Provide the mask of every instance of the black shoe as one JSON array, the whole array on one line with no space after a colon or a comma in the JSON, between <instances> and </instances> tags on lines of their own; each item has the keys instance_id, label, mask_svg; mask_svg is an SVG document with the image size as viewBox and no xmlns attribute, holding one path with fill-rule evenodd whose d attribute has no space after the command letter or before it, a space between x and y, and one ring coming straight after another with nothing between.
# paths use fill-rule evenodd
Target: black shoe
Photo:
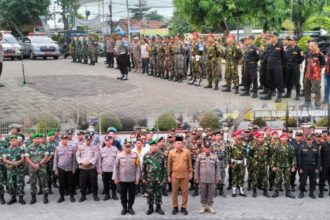
<instances>
[{"instance_id":1,"label":"black shoe","mask_svg":"<svg viewBox=\"0 0 330 220\"><path fill-rule=\"evenodd\" d=\"M175 215L179 212L178 207L174 207L176 208L173 208L172 213L172 215Z\"/></svg>"},{"instance_id":2,"label":"black shoe","mask_svg":"<svg viewBox=\"0 0 330 220\"><path fill-rule=\"evenodd\" d=\"M268 93L264 96L260 97L261 100L271 100L271 96L272 98L271 93L269 90Z\"/></svg>"},{"instance_id":3,"label":"black shoe","mask_svg":"<svg viewBox=\"0 0 330 220\"><path fill-rule=\"evenodd\" d=\"M316 197L313 191L311 191L309 195L312 199L316 199Z\"/></svg>"},{"instance_id":4,"label":"black shoe","mask_svg":"<svg viewBox=\"0 0 330 220\"><path fill-rule=\"evenodd\" d=\"M99 201L100 200L98 196L96 195L98 194L94 194L93 197L94 201Z\"/></svg>"},{"instance_id":5,"label":"black shoe","mask_svg":"<svg viewBox=\"0 0 330 220\"><path fill-rule=\"evenodd\" d=\"M226 88L222 89L222 92L231 92L231 88L229 87L224 87Z\"/></svg>"},{"instance_id":6,"label":"black shoe","mask_svg":"<svg viewBox=\"0 0 330 220\"><path fill-rule=\"evenodd\" d=\"M0 84L0 87L4 87L6 85Z\"/></svg>"},{"instance_id":7,"label":"black shoe","mask_svg":"<svg viewBox=\"0 0 330 220\"><path fill-rule=\"evenodd\" d=\"M162 210L160 205L156 205L156 209L155 212L159 213L160 215L164 215L165 214L163 210Z\"/></svg>"},{"instance_id":8,"label":"black shoe","mask_svg":"<svg viewBox=\"0 0 330 220\"><path fill-rule=\"evenodd\" d=\"M231 190L232 188L232 186L230 185L228 185L227 190Z\"/></svg>"},{"instance_id":9,"label":"black shoe","mask_svg":"<svg viewBox=\"0 0 330 220\"><path fill-rule=\"evenodd\" d=\"M253 92L252 98L257 98L258 96L257 92Z\"/></svg>"},{"instance_id":10,"label":"black shoe","mask_svg":"<svg viewBox=\"0 0 330 220\"><path fill-rule=\"evenodd\" d=\"M272 198L275 198L279 196L279 192L277 191L275 191L272 196Z\"/></svg>"},{"instance_id":11,"label":"black shoe","mask_svg":"<svg viewBox=\"0 0 330 220\"><path fill-rule=\"evenodd\" d=\"M269 194L266 188L263 193L264 196L268 198L271 196Z\"/></svg>"},{"instance_id":12,"label":"black shoe","mask_svg":"<svg viewBox=\"0 0 330 220\"><path fill-rule=\"evenodd\" d=\"M19 196L19 198L18 202L23 205L27 204L26 203L24 199L23 200L23 196Z\"/></svg>"},{"instance_id":13,"label":"black shoe","mask_svg":"<svg viewBox=\"0 0 330 220\"><path fill-rule=\"evenodd\" d=\"M217 86L216 84L213 90L219 90L218 84Z\"/></svg>"},{"instance_id":14,"label":"black shoe","mask_svg":"<svg viewBox=\"0 0 330 220\"><path fill-rule=\"evenodd\" d=\"M86 200L86 196L85 195L81 195L80 200L79 198L79 202L82 202Z\"/></svg>"},{"instance_id":15,"label":"black shoe","mask_svg":"<svg viewBox=\"0 0 330 220\"><path fill-rule=\"evenodd\" d=\"M273 191L273 186L270 186L269 189L269 191Z\"/></svg>"},{"instance_id":16,"label":"black shoe","mask_svg":"<svg viewBox=\"0 0 330 220\"><path fill-rule=\"evenodd\" d=\"M203 88L212 88L212 85L209 83L208 85Z\"/></svg>"},{"instance_id":17,"label":"black shoe","mask_svg":"<svg viewBox=\"0 0 330 220\"><path fill-rule=\"evenodd\" d=\"M104 189L103 189L101 193L101 195L105 195L106 193Z\"/></svg>"},{"instance_id":18,"label":"black shoe","mask_svg":"<svg viewBox=\"0 0 330 220\"><path fill-rule=\"evenodd\" d=\"M229 86L225 84L226 85L222 85L223 88L229 87Z\"/></svg>"},{"instance_id":19,"label":"black shoe","mask_svg":"<svg viewBox=\"0 0 330 220\"><path fill-rule=\"evenodd\" d=\"M17 202L16 197L17 196L12 196L10 202L9 200L7 204L9 205L13 204Z\"/></svg>"},{"instance_id":20,"label":"black shoe","mask_svg":"<svg viewBox=\"0 0 330 220\"><path fill-rule=\"evenodd\" d=\"M181 213L183 213L183 215L188 215L188 212L186 208L181 208Z\"/></svg>"},{"instance_id":21,"label":"black shoe","mask_svg":"<svg viewBox=\"0 0 330 220\"><path fill-rule=\"evenodd\" d=\"M283 98L291 98L291 93L286 93L286 94L281 97Z\"/></svg>"},{"instance_id":22,"label":"black shoe","mask_svg":"<svg viewBox=\"0 0 330 220\"><path fill-rule=\"evenodd\" d=\"M109 193L106 193L103 200L106 201L110 199L110 197Z\"/></svg>"},{"instance_id":23,"label":"black shoe","mask_svg":"<svg viewBox=\"0 0 330 220\"><path fill-rule=\"evenodd\" d=\"M268 94L268 90L266 89L263 90L263 91L258 94Z\"/></svg>"},{"instance_id":24,"label":"black shoe","mask_svg":"<svg viewBox=\"0 0 330 220\"><path fill-rule=\"evenodd\" d=\"M162 194L164 196L168 196L168 192L167 192L166 188L164 188Z\"/></svg>"},{"instance_id":25,"label":"black shoe","mask_svg":"<svg viewBox=\"0 0 330 220\"><path fill-rule=\"evenodd\" d=\"M44 193L44 196L43 203L46 204L49 202L48 199L48 194L46 193Z\"/></svg>"},{"instance_id":26,"label":"black shoe","mask_svg":"<svg viewBox=\"0 0 330 220\"><path fill-rule=\"evenodd\" d=\"M72 203L75 202L75 199L73 195L71 195L70 198L70 200Z\"/></svg>"},{"instance_id":27,"label":"black shoe","mask_svg":"<svg viewBox=\"0 0 330 220\"><path fill-rule=\"evenodd\" d=\"M303 198L304 196L304 192L300 192L300 193L298 197L299 198Z\"/></svg>"},{"instance_id":28,"label":"black shoe","mask_svg":"<svg viewBox=\"0 0 330 220\"><path fill-rule=\"evenodd\" d=\"M31 204L31 205L36 203L36 194L31 194L31 201L28 203Z\"/></svg>"},{"instance_id":29,"label":"black shoe","mask_svg":"<svg viewBox=\"0 0 330 220\"><path fill-rule=\"evenodd\" d=\"M286 197L294 199L296 197L290 192L292 191L288 190L286 192Z\"/></svg>"},{"instance_id":30,"label":"black shoe","mask_svg":"<svg viewBox=\"0 0 330 220\"><path fill-rule=\"evenodd\" d=\"M0 194L0 204L5 204L4 194Z\"/></svg>"},{"instance_id":31,"label":"black shoe","mask_svg":"<svg viewBox=\"0 0 330 220\"><path fill-rule=\"evenodd\" d=\"M49 190L48 194L53 194L53 192L51 188L49 188Z\"/></svg>"},{"instance_id":32,"label":"black shoe","mask_svg":"<svg viewBox=\"0 0 330 220\"><path fill-rule=\"evenodd\" d=\"M239 94L239 87L237 87L239 86L235 87L235 91L234 94Z\"/></svg>"},{"instance_id":33,"label":"black shoe","mask_svg":"<svg viewBox=\"0 0 330 220\"><path fill-rule=\"evenodd\" d=\"M132 215L135 215L135 211L131 208L128 208L128 213Z\"/></svg>"},{"instance_id":34,"label":"black shoe","mask_svg":"<svg viewBox=\"0 0 330 220\"><path fill-rule=\"evenodd\" d=\"M112 199L114 200L118 200L118 199L116 191L113 191L112 194Z\"/></svg>"},{"instance_id":35,"label":"black shoe","mask_svg":"<svg viewBox=\"0 0 330 220\"><path fill-rule=\"evenodd\" d=\"M153 205L149 205L149 209L147 210L146 215L150 215L154 212Z\"/></svg>"},{"instance_id":36,"label":"black shoe","mask_svg":"<svg viewBox=\"0 0 330 220\"><path fill-rule=\"evenodd\" d=\"M240 94L240 96L250 96L250 92L248 91L243 92L245 93Z\"/></svg>"},{"instance_id":37,"label":"black shoe","mask_svg":"<svg viewBox=\"0 0 330 220\"><path fill-rule=\"evenodd\" d=\"M219 193L220 196L224 198L226 197L226 194L224 193L223 186L220 186Z\"/></svg>"},{"instance_id":38,"label":"black shoe","mask_svg":"<svg viewBox=\"0 0 330 220\"><path fill-rule=\"evenodd\" d=\"M64 196L61 196L57 201L57 203L63 203L61 202L65 201Z\"/></svg>"},{"instance_id":39,"label":"black shoe","mask_svg":"<svg viewBox=\"0 0 330 220\"><path fill-rule=\"evenodd\" d=\"M238 194L234 193L233 192L232 197L236 197L237 195Z\"/></svg>"},{"instance_id":40,"label":"black shoe","mask_svg":"<svg viewBox=\"0 0 330 220\"><path fill-rule=\"evenodd\" d=\"M257 191L254 187L252 197L257 197Z\"/></svg>"},{"instance_id":41,"label":"black shoe","mask_svg":"<svg viewBox=\"0 0 330 220\"><path fill-rule=\"evenodd\" d=\"M320 190L319 197L320 198L324 198L324 194L323 190Z\"/></svg>"},{"instance_id":42,"label":"black shoe","mask_svg":"<svg viewBox=\"0 0 330 220\"><path fill-rule=\"evenodd\" d=\"M199 192L198 194L198 190L195 189L193 194L191 195L194 197L198 196Z\"/></svg>"},{"instance_id":43,"label":"black shoe","mask_svg":"<svg viewBox=\"0 0 330 220\"><path fill-rule=\"evenodd\" d=\"M280 192L284 192L283 191L282 185L279 190Z\"/></svg>"},{"instance_id":44,"label":"black shoe","mask_svg":"<svg viewBox=\"0 0 330 220\"><path fill-rule=\"evenodd\" d=\"M242 91L244 92L247 91L245 88L243 88L239 90Z\"/></svg>"},{"instance_id":45,"label":"black shoe","mask_svg":"<svg viewBox=\"0 0 330 220\"><path fill-rule=\"evenodd\" d=\"M126 215L127 211L128 212L126 208L123 208L121 212L121 215Z\"/></svg>"},{"instance_id":46,"label":"black shoe","mask_svg":"<svg viewBox=\"0 0 330 220\"><path fill-rule=\"evenodd\" d=\"M248 196L244 193L239 193L239 196L246 197Z\"/></svg>"}]
</instances>

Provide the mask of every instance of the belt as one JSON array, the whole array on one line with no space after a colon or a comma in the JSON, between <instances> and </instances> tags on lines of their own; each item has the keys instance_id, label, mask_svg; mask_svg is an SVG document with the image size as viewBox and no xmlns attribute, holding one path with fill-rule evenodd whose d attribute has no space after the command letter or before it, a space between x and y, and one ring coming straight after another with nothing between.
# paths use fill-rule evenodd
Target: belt
<instances>
[{"instance_id":1,"label":"belt","mask_svg":"<svg viewBox=\"0 0 330 220\"><path fill-rule=\"evenodd\" d=\"M243 160L239 160L231 159L231 162L238 164L242 164L243 162Z\"/></svg>"}]
</instances>

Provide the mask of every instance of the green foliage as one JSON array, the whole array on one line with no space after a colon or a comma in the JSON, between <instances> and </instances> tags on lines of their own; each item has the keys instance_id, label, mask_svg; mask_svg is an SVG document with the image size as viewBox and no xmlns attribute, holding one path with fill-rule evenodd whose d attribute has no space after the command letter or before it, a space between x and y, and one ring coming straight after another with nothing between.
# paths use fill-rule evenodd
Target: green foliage
<instances>
[{"instance_id":1,"label":"green foliage","mask_svg":"<svg viewBox=\"0 0 330 220\"><path fill-rule=\"evenodd\" d=\"M147 121L148 123L147 119L140 119L139 121L138 119L137 125L141 126L142 127L147 127Z\"/></svg>"},{"instance_id":2,"label":"green foliage","mask_svg":"<svg viewBox=\"0 0 330 220\"><path fill-rule=\"evenodd\" d=\"M309 36L304 36L306 37L302 37L298 42L297 45L305 52L309 51L308 50L307 42L313 38Z\"/></svg>"},{"instance_id":3,"label":"green foliage","mask_svg":"<svg viewBox=\"0 0 330 220\"><path fill-rule=\"evenodd\" d=\"M132 131L135 125L136 125L136 121L133 118L129 117L121 117L120 120L122 124L122 130L127 131Z\"/></svg>"},{"instance_id":4,"label":"green foliage","mask_svg":"<svg viewBox=\"0 0 330 220\"><path fill-rule=\"evenodd\" d=\"M255 118L252 122L253 125L257 125L261 128L266 126L266 122L261 118Z\"/></svg>"},{"instance_id":5,"label":"green foliage","mask_svg":"<svg viewBox=\"0 0 330 220\"><path fill-rule=\"evenodd\" d=\"M200 119L199 124L200 126L204 128L219 129L220 127L220 123L218 118L214 112L205 112L207 113L203 113Z\"/></svg>"},{"instance_id":6,"label":"green foliage","mask_svg":"<svg viewBox=\"0 0 330 220\"><path fill-rule=\"evenodd\" d=\"M322 127L327 127L328 125L328 118L326 117L322 117L316 124L317 126Z\"/></svg>"},{"instance_id":7,"label":"green foliage","mask_svg":"<svg viewBox=\"0 0 330 220\"><path fill-rule=\"evenodd\" d=\"M314 16L310 16L303 25L303 30L312 30L317 28L321 28L329 32L330 32L330 17L322 15L312 15Z\"/></svg>"},{"instance_id":8,"label":"green foliage","mask_svg":"<svg viewBox=\"0 0 330 220\"><path fill-rule=\"evenodd\" d=\"M102 132L106 132L109 127L114 127L118 130L121 130L122 128L123 127L119 117L117 115L109 113L108 113L101 116L100 120L101 121L97 123L96 128L98 130L100 126L100 124L98 123L101 123L101 130Z\"/></svg>"},{"instance_id":9,"label":"green foliage","mask_svg":"<svg viewBox=\"0 0 330 220\"><path fill-rule=\"evenodd\" d=\"M151 12L146 14L145 16L147 20L163 20L164 18L165 17L157 13L159 12L156 11L151 11Z\"/></svg>"},{"instance_id":10,"label":"green foliage","mask_svg":"<svg viewBox=\"0 0 330 220\"><path fill-rule=\"evenodd\" d=\"M173 128L177 128L177 123L175 117L172 113L164 113L160 115L157 120L157 124L158 130L163 131L168 131Z\"/></svg>"},{"instance_id":11,"label":"green foliage","mask_svg":"<svg viewBox=\"0 0 330 220\"><path fill-rule=\"evenodd\" d=\"M286 30L291 34L294 32L295 28L295 24L289 19L285 19L282 24L282 27Z\"/></svg>"},{"instance_id":12,"label":"green foliage","mask_svg":"<svg viewBox=\"0 0 330 220\"><path fill-rule=\"evenodd\" d=\"M56 3L60 8L61 10L61 21L63 22L64 26L64 30L68 30L70 26L69 21L70 23L70 19L75 19L70 16L74 15L75 16L79 14L78 11L78 10L80 6L76 0L57 0ZM73 12L73 14L71 13L67 13L69 12Z\"/></svg>"},{"instance_id":13,"label":"green foliage","mask_svg":"<svg viewBox=\"0 0 330 220\"><path fill-rule=\"evenodd\" d=\"M261 45L262 36L261 35L256 38L254 44L255 42L256 47L258 47L258 49Z\"/></svg>"},{"instance_id":14,"label":"green foliage","mask_svg":"<svg viewBox=\"0 0 330 220\"><path fill-rule=\"evenodd\" d=\"M61 130L60 122L55 118L53 116L49 116L47 115L38 119L37 122L36 128L37 132L41 133L46 134L53 129L56 128L59 130Z\"/></svg>"},{"instance_id":15,"label":"green foliage","mask_svg":"<svg viewBox=\"0 0 330 220\"><path fill-rule=\"evenodd\" d=\"M294 117L289 117L288 122L288 127L296 127L297 125L297 119ZM286 123L285 121L283 125L286 127Z\"/></svg>"}]
</instances>

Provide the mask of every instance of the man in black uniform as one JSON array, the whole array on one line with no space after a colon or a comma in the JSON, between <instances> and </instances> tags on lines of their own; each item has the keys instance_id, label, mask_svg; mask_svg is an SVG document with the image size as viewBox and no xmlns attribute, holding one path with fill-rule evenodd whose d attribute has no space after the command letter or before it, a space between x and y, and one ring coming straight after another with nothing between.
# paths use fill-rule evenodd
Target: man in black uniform
<instances>
[{"instance_id":1,"label":"man in black uniform","mask_svg":"<svg viewBox=\"0 0 330 220\"><path fill-rule=\"evenodd\" d=\"M324 192L325 182L327 179L329 186L330 184L330 134L328 133L326 137L326 141L322 144L320 152L320 162L321 166L320 170L322 171L322 175L320 175L320 180L319 184L320 188L320 192L319 197L322 198L324 197ZM330 196L330 191L329 194Z\"/></svg>"},{"instance_id":2,"label":"man in black uniform","mask_svg":"<svg viewBox=\"0 0 330 220\"><path fill-rule=\"evenodd\" d=\"M258 67L258 61L260 60L260 56L258 48L253 44L255 39L256 38L252 35L251 35L245 39L245 44L246 42L247 47L245 51L245 57L244 61L245 67L245 75L244 84L245 92L240 95L243 96L249 96L250 94L250 88L251 82L253 85L253 98L257 98L258 84L258 77L257 73Z\"/></svg>"},{"instance_id":3,"label":"man in black uniform","mask_svg":"<svg viewBox=\"0 0 330 220\"><path fill-rule=\"evenodd\" d=\"M298 155L300 148L306 143L303 140L303 133L301 132L297 132L295 136L295 139L292 140L290 144L294 147L296 159L298 162ZM290 180L291 190L293 193L295 190L295 183L297 171L297 169L294 172L291 172L291 176ZM298 165L298 170L300 170L299 163ZM299 182L300 180L302 178L299 178ZM300 177L300 174L299 175Z\"/></svg>"},{"instance_id":4,"label":"man in black uniform","mask_svg":"<svg viewBox=\"0 0 330 220\"><path fill-rule=\"evenodd\" d=\"M289 42L290 46L288 48L286 52L287 56L287 62L288 60L287 67L287 76L288 78L286 79L287 83L287 93L282 97L285 98L291 98L291 94L292 88L294 85L296 90L296 95L295 100L299 100L299 95L301 86L300 83L300 65L304 60L304 53L301 48L300 49L297 45L297 37L294 36L289 38Z\"/></svg>"},{"instance_id":5,"label":"man in black uniform","mask_svg":"<svg viewBox=\"0 0 330 220\"><path fill-rule=\"evenodd\" d=\"M268 94L264 95L266 96L261 97L262 100L271 100L272 94L275 90L276 88L277 90L277 97L275 101L276 103L281 102L281 99L283 91L283 63L285 63L286 57L285 59L285 54L283 46L279 43L278 39L278 35L279 36L277 32L273 32L271 35L271 43L268 48L267 57L267 80L269 88Z\"/></svg>"},{"instance_id":6,"label":"man in black uniform","mask_svg":"<svg viewBox=\"0 0 330 220\"><path fill-rule=\"evenodd\" d=\"M304 190L306 185L307 177L309 178L310 186L310 196L313 200L314 199L316 198L314 193L315 189L316 181L316 174L318 171L320 167L320 157L319 150L317 146L313 145L313 139L312 135L307 135L306 140L306 145L302 146L298 154L298 162L300 169L299 171L302 175L300 187L300 193L299 198L303 198L304 196Z\"/></svg>"}]
</instances>

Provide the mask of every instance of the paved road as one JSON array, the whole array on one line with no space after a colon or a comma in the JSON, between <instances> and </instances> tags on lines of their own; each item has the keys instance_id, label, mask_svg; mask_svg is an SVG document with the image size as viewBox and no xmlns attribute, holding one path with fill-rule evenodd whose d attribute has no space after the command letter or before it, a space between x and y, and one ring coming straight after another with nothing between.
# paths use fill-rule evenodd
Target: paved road
<instances>
[{"instance_id":1,"label":"paved road","mask_svg":"<svg viewBox=\"0 0 330 220\"><path fill-rule=\"evenodd\" d=\"M68 60L61 59L59 60L24 60L27 84L22 87L22 67L20 61L5 61L4 66L4 72L1 81L7 86L0 89L1 93L0 100L1 106L0 121L21 119L25 115L49 113L70 117L80 109L94 115L99 115L105 112L114 112L137 118L142 118L146 116L156 116L165 111L192 113L198 111L220 109L225 110L240 110L246 107L261 107L274 108L274 101L263 102L259 99L254 99L247 97L242 97L233 93L224 93L220 91L207 90L202 87L189 86L186 82L180 84L131 72L128 81L123 82L116 79L119 75L119 71L114 69L107 69L103 63L103 59L95 66L72 63ZM289 103L299 103L291 99ZM203 85L207 84L205 79Z\"/></svg>"}]
</instances>

